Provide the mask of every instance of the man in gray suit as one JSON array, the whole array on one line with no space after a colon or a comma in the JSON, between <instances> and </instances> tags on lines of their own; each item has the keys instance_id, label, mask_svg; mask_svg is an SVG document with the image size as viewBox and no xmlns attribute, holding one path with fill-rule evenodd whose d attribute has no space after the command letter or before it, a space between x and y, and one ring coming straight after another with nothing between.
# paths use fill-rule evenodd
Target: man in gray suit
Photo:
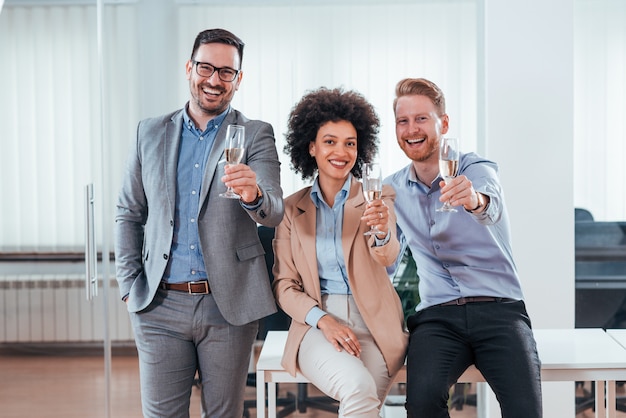
<instances>
[{"instance_id":1,"label":"man in gray suit","mask_svg":"<svg viewBox=\"0 0 626 418\"><path fill-rule=\"evenodd\" d=\"M264 259L264 251L257 234L257 223L269 226L278 226L283 216L282 190L280 186L280 168L272 126L262 121L250 120L229 105L242 79L243 42L227 30L213 29L198 33L186 71L191 97L184 108L167 115L140 121L117 203L115 248L117 277L122 298L129 310L139 356L143 413L145 417L189 417L190 392L197 371L201 381L203 417L242 417L245 384L252 348L258 329L258 320L276 311ZM245 155L242 164L223 166L226 127L230 124L245 125ZM229 185L241 197L237 200L219 197Z\"/></svg>"}]
</instances>

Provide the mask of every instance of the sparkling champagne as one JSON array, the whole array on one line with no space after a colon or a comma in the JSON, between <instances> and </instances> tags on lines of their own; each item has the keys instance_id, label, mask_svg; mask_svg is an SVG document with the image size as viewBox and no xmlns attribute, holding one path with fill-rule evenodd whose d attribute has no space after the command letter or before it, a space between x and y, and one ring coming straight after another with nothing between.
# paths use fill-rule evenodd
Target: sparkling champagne
<instances>
[{"instance_id":1,"label":"sparkling champagne","mask_svg":"<svg viewBox=\"0 0 626 418\"><path fill-rule=\"evenodd\" d=\"M382 173L379 163L365 163L363 166L363 179L362 188L364 196L368 203L370 203L374 200L379 199L382 197L383 180ZM381 232L376 224L371 226L369 231L365 232L364 235L373 235Z\"/></svg>"},{"instance_id":2,"label":"sparkling champagne","mask_svg":"<svg viewBox=\"0 0 626 418\"><path fill-rule=\"evenodd\" d=\"M458 171L459 161L457 160L439 160L439 164L440 172L444 180L449 180L457 176Z\"/></svg>"},{"instance_id":3,"label":"sparkling champagne","mask_svg":"<svg viewBox=\"0 0 626 418\"><path fill-rule=\"evenodd\" d=\"M225 154L227 163L232 164L238 164L241 160L243 156L244 152L244 148L225 148Z\"/></svg>"},{"instance_id":4,"label":"sparkling champagne","mask_svg":"<svg viewBox=\"0 0 626 418\"><path fill-rule=\"evenodd\" d=\"M231 124L227 126L224 150L225 158L227 165L232 165L240 163L244 156L245 140L245 127L241 125L235 125ZM238 199L241 197L229 186L225 192L220 194L221 197L233 199Z\"/></svg>"},{"instance_id":5,"label":"sparkling champagne","mask_svg":"<svg viewBox=\"0 0 626 418\"><path fill-rule=\"evenodd\" d=\"M381 198L382 192L381 190L365 190L363 191L365 199L369 202Z\"/></svg>"}]
</instances>

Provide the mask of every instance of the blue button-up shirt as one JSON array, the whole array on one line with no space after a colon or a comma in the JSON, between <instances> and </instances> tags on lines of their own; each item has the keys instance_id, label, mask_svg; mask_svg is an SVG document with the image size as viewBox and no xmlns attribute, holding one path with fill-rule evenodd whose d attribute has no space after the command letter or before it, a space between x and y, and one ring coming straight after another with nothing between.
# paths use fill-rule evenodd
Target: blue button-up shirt
<instances>
[{"instance_id":1,"label":"blue button-up shirt","mask_svg":"<svg viewBox=\"0 0 626 418\"><path fill-rule=\"evenodd\" d=\"M324 201L317 177L311 189L310 196L316 208L316 251L321 294L351 294L350 290L342 245L343 215L345 203L349 194L352 175L351 174L335 197L333 208ZM317 321L326 313L315 306L306 316L305 322L316 327Z\"/></svg>"},{"instance_id":2,"label":"blue button-up shirt","mask_svg":"<svg viewBox=\"0 0 626 418\"><path fill-rule=\"evenodd\" d=\"M172 250L164 276L164 280L173 283L193 281L207 278L206 269L202 255L200 245L197 219L199 211L199 200L206 163L220 126L228 112L228 109L217 117L209 121L205 130L201 131L190 118L186 106L183 113L183 126L177 168L175 217L174 222L174 233L172 245Z\"/></svg>"},{"instance_id":3,"label":"blue button-up shirt","mask_svg":"<svg viewBox=\"0 0 626 418\"><path fill-rule=\"evenodd\" d=\"M342 244L343 218L344 206L349 193L350 183L350 175L347 181L335 197L333 208L324 202L317 178L312 188L310 195L317 209L316 224L316 247L318 270L322 294L350 294Z\"/></svg>"},{"instance_id":4,"label":"blue button-up shirt","mask_svg":"<svg viewBox=\"0 0 626 418\"><path fill-rule=\"evenodd\" d=\"M524 299L511 250L509 222L497 173L498 165L473 153L461 154L459 173L468 177L472 182L475 190L489 196L490 202L486 210L478 214L472 214L457 206L457 212L436 212L436 208L443 204L438 200L441 194L439 184L440 176L428 186L419 181L412 164L385 179L384 183L392 185L396 191L395 208L399 233L402 241L410 247L418 269L420 302L416 311L462 297L487 296Z\"/></svg>"}]
</instances>

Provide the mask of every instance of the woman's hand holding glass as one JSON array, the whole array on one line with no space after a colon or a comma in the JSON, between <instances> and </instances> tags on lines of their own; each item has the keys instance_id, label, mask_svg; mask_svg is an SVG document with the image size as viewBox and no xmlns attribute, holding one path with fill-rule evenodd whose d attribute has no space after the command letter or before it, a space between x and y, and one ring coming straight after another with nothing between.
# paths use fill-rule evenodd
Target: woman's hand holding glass
<instances>
[{"instance_id":1,"label":"woman's hand holding glass","mask_svg":"<svg viewBox=\"0 0 626 418\"><path fill-rule=\"evenodd\" d=\"M361 219L371 228L365 235L369 235L375 234L379 239L385 238L389 231L389 209L382 199L376 199L368 203Z\"/></svg>"},{"instance_id":2,"label":"woman's hand holding glass","mask_svg":"<svg viewBox=\"0 0 626 418\"><path fill-rule=\"evenodd\" d=\"M365 221L370 228L364 235L375 235L381 239L385 237L389 230L388 226L389 214L389 210L382 199L382 171L379 163L365 163L363 166L363 177L362 181L363 193L367 203L366 209L361 219Z\"/></svg>"}]
</instances>

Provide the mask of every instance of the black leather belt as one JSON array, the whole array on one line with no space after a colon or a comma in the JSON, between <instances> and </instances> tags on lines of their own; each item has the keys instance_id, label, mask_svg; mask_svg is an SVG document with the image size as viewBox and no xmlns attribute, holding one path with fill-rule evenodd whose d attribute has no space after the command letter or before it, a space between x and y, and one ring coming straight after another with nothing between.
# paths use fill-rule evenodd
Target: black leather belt
<instances>
[{"instance_id":1,"label":"black leather belt","mask_svg":"<svg viewBox=\"0 0 626 418\"><path fill-rule=\"evenodd\" d=\"M460 306L468 303L485 302L512 302L516 300L509 298L493 297L479 296L473 297L463 297L447 302L436 305L434 306L449 306L456 305Z\"/></svg>"},{"instance_id":2,"label":"black leather belt","mask_svg":"<svg viewBox=\"0 0 626 418\"><path fill-rule=\"evenodd\" d=\"M165 290L169 290L180 291L185 292L191 294L208 294L212 293L207 280L201 280L203 281L198 281L179 283L173 283L161 282L159 287Z\"/></svg>"}]
</instances>

